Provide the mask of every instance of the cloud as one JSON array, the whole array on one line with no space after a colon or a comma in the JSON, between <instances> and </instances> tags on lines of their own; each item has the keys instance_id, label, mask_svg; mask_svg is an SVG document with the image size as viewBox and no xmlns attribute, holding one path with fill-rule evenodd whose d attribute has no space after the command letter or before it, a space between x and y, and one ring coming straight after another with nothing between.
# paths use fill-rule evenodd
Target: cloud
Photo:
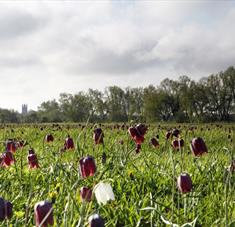
<instances>
[{"instance_id":1,"label":"cloud","mask_svg":"<svg viewBox=\"0 0 235 227\"><path fill-rule=\"evenodd\" d=\"M223 70L234 64L235 54L235 29L233 25L235 18L235 3L231 1L220 2L200 1L181 2L177 1L68 1L57 2L36 1L21 5L21 2L1 3L0 12L0 77L1 81L0 88L1 99L0 106L19 109L22 103L28 103L30 108L36 108L43 101L58 97L60 92L67 92L72 93L90 88L103 89L107 86L114 85L123 86L145 86L149 84L158 84L166 77L175 78L181 75L187 75L195 79Z\"/></svg>"}]
</instances>

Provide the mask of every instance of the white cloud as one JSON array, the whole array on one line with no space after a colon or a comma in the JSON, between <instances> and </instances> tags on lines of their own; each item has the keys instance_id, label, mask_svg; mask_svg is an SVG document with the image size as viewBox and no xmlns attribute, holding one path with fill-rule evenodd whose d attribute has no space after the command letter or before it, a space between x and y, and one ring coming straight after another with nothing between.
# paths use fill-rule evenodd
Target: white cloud
<instances>
[{"instance_id":1,"label":"white cloud","mask_svg":"<svg viewBox=\"0 0 235 227\"><path fill-rule=\"evenodd\" d=\"M58 97L60 92L67 92L72 93L90 88L103 89L107 86L113 85L126 86L144 86L150 84L157 84L166 77L174 77L185 74L195 79L225 69L230 65L234 64L235 54L235 29L233 23L235 19L235 3L229 1L225 2L196 1L192 2L168 1L77 1L49 2L43 1L21 2L0 3L0 82L1 107L20 109L22 103L27 103L29 107L35 109L43 101Z\"/></svg>"}]
</instances>

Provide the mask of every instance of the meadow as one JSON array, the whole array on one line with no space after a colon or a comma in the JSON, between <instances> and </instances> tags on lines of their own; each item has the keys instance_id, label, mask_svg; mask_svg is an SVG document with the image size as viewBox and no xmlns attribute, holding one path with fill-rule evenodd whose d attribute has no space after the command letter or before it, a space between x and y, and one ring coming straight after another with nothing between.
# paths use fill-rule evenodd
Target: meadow
<instances>
[{"instance_id":1,"label":"meadow","mask_svg":"<svg viewBox=\"0 0 235 227\"><path fill-rule=\"evenodd\" d=\"M105 222L105 226L131 227L174 226L201 226L205 227L216 226L235 226L235 167L230 166L235 157L235 143L234 124L205 124L201 125L179 124L155 124L147 125L148 129L145 134L141 149L137 150L135 142L128 131L130 125L114 124L95 125L91 124L30 124L28 125L1 125L0 129L1 153L6 152L6 142L10 139L15 142L23 141L21 146L13 153L15 162L8 166L0 166L0 196L13 204L12 217L0 220L0 226L35 226L34 206L37 202L47 200L52 203L53 209L54 226L89 226L88 218L93 214L99 214ZM82 201L80 194L80 189L85 186L93 189L100 181L109 183L112 187L115 199L103 204L98 203L95 195L93 194L90 202ZM81 158L85 157L91 155L95 159L96 170L93 176L82 177L79 168ZM198 157L192 154L190 143L194 137L202 137L209 151ZM182 193L177 186L177 179L181 173L188 173L192 181L192 189L187 193ZM172 145L173 135L166 139L166 132L175 128L179 129L180 133L178 137L184 140L184 146L176 150ZM32 147L38 158L38 168L29 168L27 157L29 151ZM93 137L95 127L100 127L104 134L103 143L96 144ZM75 149L64 149L65 139L69 136L74 140ZM44 139L50 133L54 138L53 142L48 142ZM159 146L153 146L150 141L153 137L159 142Z\"/></svg>"}]
</instances>

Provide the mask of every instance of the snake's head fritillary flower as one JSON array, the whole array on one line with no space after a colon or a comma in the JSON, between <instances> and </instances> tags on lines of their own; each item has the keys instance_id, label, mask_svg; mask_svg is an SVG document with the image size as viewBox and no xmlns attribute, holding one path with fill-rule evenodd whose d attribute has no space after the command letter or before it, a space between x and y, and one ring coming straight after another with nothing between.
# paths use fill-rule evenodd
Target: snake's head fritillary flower
<instances>
[{"instance_id":1,"label":"snake's head fritillary flower","mask_svg":"<svg viewBox=\"0 0 235 227\"><path fill-rule=\"evenodd\" d=\"M0 221L3 221L5 219L10 219L12 217L13 213L13 206L11 202L4 200L1 196L0 199Z\"/></svg>"},{"instance_id":2,"label":"snake's head fritillary flower","mask_svg":"<svg viewBox=\"0 0 235 227\"><path fill-rule=\"evenodd\" d=\"M190 147L192 152L195 156L199 156L203 155L203 154L208 152L207 146L206 145L203 139L199 137L195 138L191 141Z\"/></svg>"},{"instance_id":3,"label":"snake's head fritillary flower","mask_svg":"<svg viewBox=\"0 0 235 227\"><path fill-rule=\"evenodd\" d=\"M41 226L43 227L47 227L49 225L53 225L54 223L53 214L53 210L52 203L48 201L39 201L41 202L37 202L34 207L35 221L37 227Z\"/></svg>"},{"instance_id":4,"label":"snake's head fritillary flower","mask_svg":"<svg viewBox=\"0 0 235 227\"><path fill-rule=\"evenodd\" d=\"M83 158L79 160L80 167L79 165L80 169L80 173L83 178L88 178L86 177L93 176L95 174L96 170L96 166L94 158L92 156L88 156Z\"/></svg>"},{"instance_id":5,"label":"snake's head fritillary flower","mask_svg":"<svg viewBox=\"0 0 235 227\"><path fill-rule=\"evenodd\" d=\"M65 139L64 147L65 151L67 149L74 149L74 144L73 139L69 136Z\"/></svg>"},{"instance_id":6,"label":"snake's head fritillary flower","mask_svg":"<svg viewBox=\"0 0 235 227\"><path fill-rule=\"evenodd\" d=\"M98 214L94 214L90 216L88 222L89 220L89 227L104 227L105 225L105 223L102 217L101 218Z\"/></svg>"},{"instance_id":7,"label":"snake's head fritillary flower","mask_svg":"<svg viewBox=\"0 0 235 227\"><path fill-rule=\"evenodd\" d=\"M80 190L80 197L81 201L90 202L92 197L92 190L90 188L86 187L82 187Z\"/></svg>"},{"instance_id":8,"label":"snake's head fritillary flower","mask_svg":"<svg viewBox=\"0 0 235 227\"><path fill-rule=\"evenodd\" d=\"M4 152L1 156L1 164L2 166L7 167L15 163L15 159L12 152L8 151Z\"/></svg>"},{"instance_id":9,"label":"snake's head fritillary flower","mask_svg":"<svg viewBox=\"0 0 235 227\"><path fill-rule=\"evenodd\" d=\"M54 140L54 138L52 134L48 134L45 136L45 140L47 143L55 141Z\"/></svg>"},{"instance_id":10,"label":"snake's head fritillary flower","mask_svg":"<svg viewBox=\"0 0 235 227\"><path fill-rule=\"evenodd\" d=\"M175 128L172 130L172 135L176 137L179 137L180 131L179 129Z\"/></svg>"},{"instance_id":11,"label":"snake's head fritillary flower","mask_svg":"<svg viewBox=\"0 0 235 227\"><path fill-rule=\"evenodd\" d=\"M184 146L184 140L182 139L177 138L172 141L172 146L175 150L179 150L180 149Z\"/></svg>"},{"instance_id":12,"label":"snake's head fritillary flower","mask_svg":"<svg viewBox=\"0 0 235 227\"><path fill-rule=\"evenodd\" d=\"M35 168L39 168L38 159L37 160L37 156L34 152L34 154L28 154L27 160L28 158L28 164L30 169Z\"/></svg>"},{"instance_id":13,"label":"snake's head fritillary flower","mask_svg":"<svg viewBox=\"0 0 235 227\"><path fill-rule=\"evenodd\" d=\"M177 180L177 185L180 191L181 192L183 193L187 193L191 191L192 189L192 181L190 176L186 173L181 173Z\"/></svg>"},{"instance_id":14,"label":"snake's head fritillary flower","mask_svg":"<svg viewBox=\"0 0 235 227\"><path fill-rule=\"evenodd\" d=\"M98 203L100 204L104 204L104 205L109 201L111 200L115 200L115 198L111 185L108 183L101 182L97 184L94 188L94 192Z\"/></svg>"},{"instance_id":15,"label":"snake's head fritillary flower","mask_svg":"<svg viewBox=\"0 0 235 227\"><path fill-rule=\"evenodd\" d=\"M6 144L6 151L9 151L14 153L16 151L17 147L16 143L11 139L10 139L8 140L7 140L5 144Z\"/></svg>"},{"instance_id":16,"label":"snake's head fritillary flower","mask_svg":"<svg viewBox=\"0 0 235 227\"><path fill-rule=\"evenodd\" d=\"M98 128L94 129L93 137L95 144L103 144L104 142L103 137L104 139L104 134L101 128Z\"/></svg>"}]
</instances>

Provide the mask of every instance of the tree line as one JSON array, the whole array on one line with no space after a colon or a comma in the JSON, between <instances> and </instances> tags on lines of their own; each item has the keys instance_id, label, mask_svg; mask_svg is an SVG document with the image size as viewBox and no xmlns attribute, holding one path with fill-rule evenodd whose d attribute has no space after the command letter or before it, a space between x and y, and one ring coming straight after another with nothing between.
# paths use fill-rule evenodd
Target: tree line
<instances>
[{"instance_id":1,"label":"tree line","mask_svg":"<svg viewBox=\"0 0 235 227\"><path fill-rule=\"evenodd\" d=\"M231 66L226 70L195 81L186 76L181 76L178 80L164 79L158 86L150 85L147 87L138 87L134 88L128 87L124 89L117 86L111 86L106 88L104 92L98 90L90 89L86 92L79 92L75 94L61 93L58 100L51 100L41 103L37 111L30 111L24 115L12 110L0 109L0 122L3 123L9 122L16 123L22 122L26 123L47 122L85 122L89 120L89 122L127 122L133 120L151 122L161 121L192 122L235 121L235 68Z\"/></svg>"}]
</instances>

